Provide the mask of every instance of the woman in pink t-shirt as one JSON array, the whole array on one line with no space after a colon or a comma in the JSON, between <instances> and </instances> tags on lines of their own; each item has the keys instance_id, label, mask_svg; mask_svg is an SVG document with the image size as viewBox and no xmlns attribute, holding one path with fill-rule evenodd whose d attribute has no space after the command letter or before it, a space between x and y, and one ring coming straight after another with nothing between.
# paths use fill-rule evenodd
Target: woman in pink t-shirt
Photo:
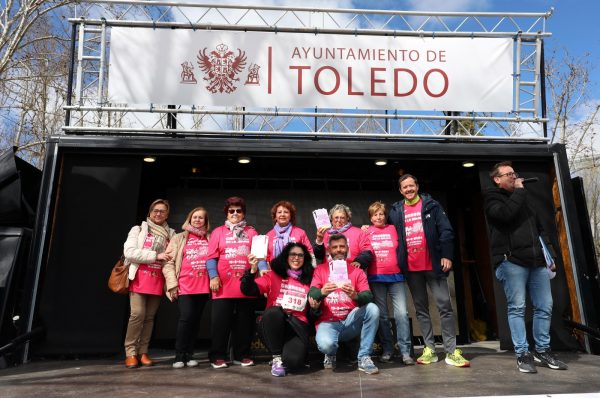
<instances>
[{"instance_id":1,"label":"woman in pink t-shirt","mask_svg":"<svg viewBox=\"0 0 600 398\"><path fill-rule=\"evenodd\" d=\"M265 235L268 237L268 245L267 260L269 263L282 252L283 248L290 242L299 242L306 246L312 255L312 246L305 231L295 225L296 221L296 208L294 204L288 201L283 200L276 203L271 209L271 216L274 223L274 228Z\"/></svg>"},{"instance_id":2,"label":"woman in pink t-shirt","mask_svg":"<svg viewBox=\"0 0 600 398\"><path fill-rule=\"evenodd\" d=\"M224 211L226 218L225 225L216 228L211 234L206 264L210 280L210 289L212 293L211 324L211 348L209 354L211 365L215 369L228 367L227 361L229 357L228 343L231 337L234 359L233 363L243 366L251 366L255 363L250 358L250 347L253 335L255 321L254 312L257 305L257 298L246 296L240 289L240 280L245 271L251 268L248 259L251 249L252 238L258 234L254 228L247 225L245 220L246 206L244 199L237 197L231 197L226 200Z\"/></svg>"},{"instance_id":3,"label":"woman in pink t-shirt","mask_svg":"<svg viewBox=\"0 0 600 398\"><path fill-rule=\"evenodd\" d=\"M131 310L124 344L126 355L125 364L127 368L136 368L140 363L144 366L150 366L154 363L148 355L148 347L152 332L154 320L164 289L165 280L162 271L163 263L172 259L164 252L175 232L167 224L169 213L169 202L163 199L156 199L150 206L147 219L138 226L134 226L130 231L124 246L124 252L125 262L129 264L129 277L130 281L129 290L130 306Z\"/></svg>"},{"instance_id":4,"label":"woman in pink t-shirt","mask_svg":"<svg viewBox=\"0 0 600 398\"><path fill-rule=\"evenodd\" d=\"M312 258L308 249L304 244L291 241L271 263L271 271L256 279L258 260L253 254L248 257L252 267L242 276L241 289L246 295L257 296L266 294L267 298L266 308L259 323L259 328L263 342L273 356L271 375L278 377L285 376L288 369L300 369L304 366L307 355L309 343L309 330L307 296L310 286L313 273Z\"/></svg>"},{"instance_id":5,"label":"woman in pink t-shirt","mask_svg":"<svg viewBox=\"0 0 600 398\"><path fill-rule=\"evenodd\" d=\"M411 335L407 306L405 278L400 269L397 258L398 236L395 226L390 224L386 224L386 208L384 203L378 201L371 204L368 209L369 214L372 225L368 227L367 232L369 236L374 257L373 261L367 270L367 276L371 290L374 296L374 302L379 308L380 317L378 334L382 345L383 351L380 358L380 362L392 362L394 351L394 342L388 313L388 296L390 297L393 308L394 318L396 325L397 341L403 363L407 365L414 365L415 362L410 353L412 348Z\"/></svg>"},{"instance_id":6,"label":"woman in pink t-shirt","mask_svg":"<svg viewBox=\"0 0 600 398\"><path fill-rule=\"evenodd\" d=\"M206 265L210 225L207 211L202 207L197 207L189 212L182 227L184 231L174 236L165 253L172 258L163 267L166 284L167 296L172 301L177 299L179 308L179 318L176 336L175 348L176 354L173 368L193 367L198 366L198 362L193 359L194 344L203 310L209 298L209 280Z\"/></svg>"}]
</instances>

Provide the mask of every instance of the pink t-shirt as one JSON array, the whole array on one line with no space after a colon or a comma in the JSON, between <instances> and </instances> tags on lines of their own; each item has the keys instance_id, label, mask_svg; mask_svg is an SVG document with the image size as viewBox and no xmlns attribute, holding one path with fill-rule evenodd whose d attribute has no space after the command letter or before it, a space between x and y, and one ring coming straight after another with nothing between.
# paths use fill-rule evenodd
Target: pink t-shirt
<instances>
[{"instance_id":1,"label":"pink t-shirt","mask_svg":"<svg viewBox=\"0 0 600 398\"><path fill-rule=\"evenodd\" d=\"M422 218L421 214L422 208L422 199L415 204L411 205L404 204L406 247L408 255L408 267L409 271L432 271L432 266L422 222Z\"/></svg>"},{"instance_id":2,"label":"pink t-shirt","mask_svg":"<svg viewBox=\"0 0 600 398\"><path fill-rule=\"evenodd\" d=\"M164 292L165 279L162 273L162 264L158 261L150 264L140 264L134 278L129 287L129 291L137 293L156 295L162 295ZM152 247L155 237L148 233L144 242L143 248L148 249Z\"/></svg>"},{"instance_id":3,"label":"pink t-shirt","mask_svg":"<svg viewBox=\"0 0 600 398\"><path fill-rule=\"evenodd\" d=\"M347 239L348 247L349 248L348 252L347 259L354 260L359 253L366 250L370 250L371 248L369 240L369 236L363 231L361 229L354 226L352 226L348 229L342 233ZM329 242L329 232L325 232L323 240L326 253L328 252ZM328 259L328 255L326 255L324 261L320 264L327 264L329 260Z\"/></svg>"},{"instance_id":4,"label":"pink t-shirt","mask_svg":"<svg viewBox=\"0 0 600 398\"><path fill-rule=\"evenodd\" d=\"M291 278L283 279L277 274L271 271L260 277L255 280L261 294L267 293L267 298L266 309L275 306L279 306L296 317L303 322L308 323L307 314L309 307L307 304L307 297L310 286L301 283L295 279Z\"/></svg>"},{"instance_id":5,"label":"pink t-shirt","mask_svg":"<svg viewBox=\"0 0 600 398\"><path fill-rule=\"evenodd\" d=\"M302 229L292 225L291 229L292 228L289 239L289 242L296 242L304 244L311 253L313 252L312 245L310 241L307 236L306 232ZM266 235L268 238L268 246L267 261L271 262L274 257L274 249L276 241L275 237L276 233L274 229L271 229Z\"/></svg>"},{"instance_id":6,"label":"pink t-shirt","mask_svg":"<svg viewBox=\"0 0 600 398\"><path fill-rule=\"evenodd\" d=\"M229 229L225 226L220 226L213 231L210 238L207 259L213 258L218 259L217 269L222 285L221 289L211 294L214 299L227 298L252 298L243 294L240 289L240 280L246 269L251 268L247 258L250 252L252 238L258 234L254 228L248 226L243 229L247 237L237 240Z\"/></svg>"},{"instance_id":7,"label":"pink t-shirt","mask_svg":"<svg viewBox=\"0 0 600 398\"><path fill-rule=\"evenodd\" d=\"M398 238L395 226L391 225L387 225L381 228L371 225L367 231L370 241L372 250L374 254L374 259L368 269L368 274L396 274L401 272L398 264L396 251L398 246Z\"/></svg>"},{"instance_id":8,"label":"pink t-shirt","mask_svg":"<svg viewBox=\"0 0 600 398\"><path fill-rule=\"evenodd\" d=\"M317 328L321 322L334 322L346 319L348 315L358 304L339 288L327 296L323 301L321 305L322 311L316 323ZM361 292L370 290L366 274L360 269L350 265L351 260L347 260L348 275L350 282L357 292ZM311 286L320 289L329 281L330 266L327 262L326 264L320 264L315 270L312 281Z\"/></svg>"},{"instance_id":9,"label":"pink t-shirt","mask_svg":"<svg viewBox=\"0 0 600 398\"><path fill-rule=\"evenodd\" d=\"M208 239L202 238L190 233L184 247L181 266L178 283L180 295L197 294L207 294L210 292L209 285L209 279L206 267L206 262L208 251Z\"/></svg>"}]
</instances>

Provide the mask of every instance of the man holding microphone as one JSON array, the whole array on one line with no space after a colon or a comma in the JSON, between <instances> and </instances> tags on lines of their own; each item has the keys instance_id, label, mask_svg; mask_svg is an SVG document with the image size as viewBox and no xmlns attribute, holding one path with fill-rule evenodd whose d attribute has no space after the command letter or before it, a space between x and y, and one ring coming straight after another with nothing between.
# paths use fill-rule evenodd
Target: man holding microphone
<instances>
[{"instance_id":1,"label":"man holding microphone","mask_svg":"<svg viewBox=\"0 0 600 398\"><path fill-rule=\"evenodd\" d=\"M535 212L528 204L527 192L523 185L524 179L519 177L515 172L510 161L505 161L494 165L489 175L496 187L490 189L485 192L485 211L489 227L492 258L496 276L503 286L506 296L508 306L507 315L519 371L525 373L536 373L536 364L559 370L567 370L567 365L557 359L550 349L550 331L552 308L552 299L549 274L546 269L546 261L541 240L542 238L551 256L556 258ZM527 290L533 305L533 335L535 343L535 351L530 354L525 325L526 294Z\"/></svg>"}]
</instances>

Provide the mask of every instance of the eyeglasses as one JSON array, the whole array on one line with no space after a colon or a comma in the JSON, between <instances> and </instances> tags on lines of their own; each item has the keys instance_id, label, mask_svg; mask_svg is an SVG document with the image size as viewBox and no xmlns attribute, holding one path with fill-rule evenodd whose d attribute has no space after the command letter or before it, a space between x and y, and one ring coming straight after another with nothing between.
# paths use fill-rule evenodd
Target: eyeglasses
<instances>
[{"instance_id":1,"label":"eyeglasses","mask_svg":"<svg viewBox=\"0 0 600 398\"><path fill-rule=\"evenodd\" d=\"M157 214L163 214L167 213L167 210L159 209L156 209L152 210L152 213Z\"/></svg>"},{"instance_id":2,"label":"eyeglasses","mask_svg":"<svg viewBox=\"0 0 600 398\"><path fill-rule=\"evenodd\" d=\"M240 208L236 209L228 209L228 213L231 214L237 213L238 214L242 214L243 212L244 211Z\"/></svg>"},{"instance_id":3,"label":"eyeglasses","mask_svg":"<svg viewBox=\"0 0 600 398\"><path fill-rule=\"evenodd\" d=\"M519 177L519 174L515 172L508 172L510 173L506 173L497 175L497 177L501 177L505 176L517 178Z\"/></svg>"},{"instance_id":4,"label":"eyeglasses","mask_svg":"<svg viewBox=\"0 0 600 398\"><path fill-rule=\"evenodd\" d=\"M304 257L304 253L296 253L290 252L288 256L288 257L293 258L302 258Z\"/></svg>"}]
</instances>

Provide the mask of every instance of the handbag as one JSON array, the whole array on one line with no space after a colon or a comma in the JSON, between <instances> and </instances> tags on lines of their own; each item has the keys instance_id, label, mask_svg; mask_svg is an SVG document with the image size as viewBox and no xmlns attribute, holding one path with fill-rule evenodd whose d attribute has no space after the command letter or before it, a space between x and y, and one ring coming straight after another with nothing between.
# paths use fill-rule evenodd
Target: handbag
<instances>
[{"instance_id":1,"label":"handbag","mask_svg":"<svg viewBox=\"0 0 600 398\"><path fill-rule=\"evenodd\" d=\"M109 277L108 282L108 286L110 290L118 294L128 294L129 290L129 279L128 275L129 271L129 264L125 264L123 255L117 262L114 266Z\"/></svg>"}]
</instances>

